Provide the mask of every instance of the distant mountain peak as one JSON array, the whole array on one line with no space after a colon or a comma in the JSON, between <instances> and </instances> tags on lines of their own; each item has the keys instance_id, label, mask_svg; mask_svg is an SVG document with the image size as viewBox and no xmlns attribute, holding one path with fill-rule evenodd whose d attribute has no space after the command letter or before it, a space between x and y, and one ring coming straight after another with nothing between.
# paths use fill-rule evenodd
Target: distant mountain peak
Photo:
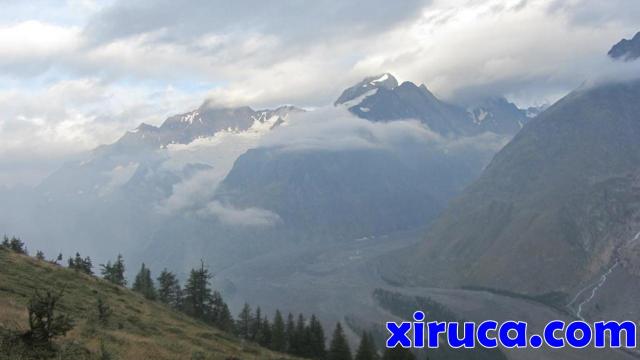
<instances>
[{"instance_id":1,"label":"distant mountain peak","mask_svg":"<svg viewBox=\"0 0 640 360\"><path fill-rule=\"evenodd\" d=\"M256 126L261 127L267 126L271 129L285 122L290 114L304 112L304 110L291 105L286 105L273 109L255 110L248 106L232 107L214 107L206 102L201 106L192 111L168 117L159 127L142 123L136 128L125 133L113 146L101 147L101 151L133 151L141 151L163 147L172 144L187 144L198 138L210 137L221 131L246 131Z\"/></svg>"},{"instance_id":2,"label":"distant mountain peak","mask_svg":"<svg viewBox=\"0 0 640 360\"><path fill-rule=\"evenodd\" d=\"M339 98L336 100L335 105L345 104L349 104L355 100L368 94L372 94L378 90L376 89L383 89L392 90L398 87L398 81L391 73L384 73L378 75L367 77L353 86L343 91Z\"/></svg>"},{"instance_id":3,"label":"distant mountain peak","mask_svg":"<svg viewBox=\"0 0 640 360\"><path fill-rule=\"evenodd\" d=\"M629 61L637 60L640 56L640 31L631 39L623 39L612 47L608 53L610 57L616 60Z\"/></svg>"},{"instance_id":4,"label":"distant mountain peak","mask_svg":"<svg viewBox=\"0 0 640 360\"><path fill-rule=\"evenodd\" d=\"M529 119L527 111L519 108L503 96L492 96L483 99L469 106L467 110L474 124L485 131L507 134L515 134L520 130Z\"/></svg>"},{"instance_id":5,"label":"distant mountain peak","mask_svg":"<svg viewBox=\"0 0 640 360\"><path fill-rule=\"evenodd\" d=\"M496 98L481 104L482 108L468 111L463 108L439 99L423 84L418 85L410 81L405 81L399 84L396 78L388 72L384 74L368 77L344 91L334 104L346 108L353 114L361 118L376 122L384 122L407 119L418 120L425 124L431 130L443 135L472 135L484 132L493 132L499 134L516 134L527 120L526 114L504 98Z\"/></svg>"},{"instance_id":6,"label":"distant mountain peak","mask_svg":"<svg viewBox=\"0 0 640 360\"><path fill-rule=\"evenodd\" d=\"M130 132L136 133L139 132L153 131L158 130L158 126L157 128L156 126L144 123L141 123L140 125Z\"/></svg>"},{"instance_id":7,"label":"distant mountain peak","mask_svg":"<svg viewBox=\"0 0 640 360\"><path fill-rule=\"evenodd\" d=\"M374 77L367 78L368 83L374 86L380 87L384 87L390 89L392 89L399 85L397 80L392 74L388 73L385 73Z\"/></svg>"}]
</instances>

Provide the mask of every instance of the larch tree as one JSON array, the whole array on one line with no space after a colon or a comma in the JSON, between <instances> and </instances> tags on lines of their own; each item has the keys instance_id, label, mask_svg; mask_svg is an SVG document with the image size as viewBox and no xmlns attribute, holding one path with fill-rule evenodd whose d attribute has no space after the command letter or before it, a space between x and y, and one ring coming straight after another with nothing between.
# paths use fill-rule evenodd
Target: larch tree
<instances>
[{"instance_id":1,"label":"larch tree","mask_svg":"<svg viewBox=\"0 0 640 360\"><path fill-rule=\"evenodd\" d=\"M327 356L327 360L352 360L351 352L347 340L340 322L338 322L334 331Z\"/></svg>"},{"instance_id":2,"label":"larch tree","mask_svg":"<svg viewBox=\"0 0 640 360\"><path fill-rule=\"evenodd\" d=\"M140 270L136 276L133 285L132 289L137 292L141 293L144 297L150 300L155 300L157 295L154 283L152 279L150 269L147 268L143 262Z\"/></svg>"}]
</instances>

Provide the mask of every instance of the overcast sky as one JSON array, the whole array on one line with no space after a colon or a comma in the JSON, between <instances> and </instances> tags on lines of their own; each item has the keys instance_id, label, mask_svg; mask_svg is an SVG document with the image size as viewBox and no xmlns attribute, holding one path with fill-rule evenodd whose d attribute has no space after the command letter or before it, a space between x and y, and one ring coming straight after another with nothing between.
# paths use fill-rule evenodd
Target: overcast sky
<instances>
[{"instance_id":1,"label":"overcast sky","mask_svg":"<svg viewBox=\"0 0 640 360\"><path fill-rule=\"evenodd\" d=\"M607 62L606 53L613 43L640 30L640 0L473 0L407 0L396 2L383 0L331 1L196 0L190 1L101 1L83 0L23 2L0 0L0 184L34 181L72 155L112 141L141 122L158 124L168 115L196 108L206 97L222 105L246 104L258 108L286 103L315 108L331 103L344 88L368 75L391 72L401 80L425 83L437 96L449 99L504 95L522 105L538 104L554 100L579 85Z\"/></svg>"}]
</instances>

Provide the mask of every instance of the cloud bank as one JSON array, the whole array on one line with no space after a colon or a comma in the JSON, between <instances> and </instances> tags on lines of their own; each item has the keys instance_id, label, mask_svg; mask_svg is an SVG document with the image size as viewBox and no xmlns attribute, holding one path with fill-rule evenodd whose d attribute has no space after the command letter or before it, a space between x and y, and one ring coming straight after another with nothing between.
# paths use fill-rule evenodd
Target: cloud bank
<instances>
[{"instance_id":1,"label":"cloud bank","mask_svg":"<svg viewBox=\"0 0 640 360\"><path fill-rule=\"evenodd\" d=\"M494 154L508 141L508 137L490 133L469 137L446 137L432 131L419 121L409 120L386 122L372 122L355 116L343 108L323 107L311 111L291 115L286 123L273 129L252 143L247 143L245 151L251 148L270 152L275 156L284 152L316 152L323 151L338 152L361 151L387 151L396 154L399 160L405 160L410 166L422 166L422 163L412 163L414 155L425 153L430 157L438 157L454 161L454 157L460 155L467 158L481 154ZM280 221L280 217L272 211L256 207L238 208L215 200L217 187L231 170L231 166L244 151L227 152L219 154L216 147L212 147L211 152L224 159L224 164L211 163L213 168L202 170L174 185L172 194L158 206L157 211L166 214L182 214L209 219L213 218L227 225L240 226L274 226ZM232 140L239 141L242 135L235 135Z\"/></svg>"},{"instance_id":2,"label":"cloud bank","mask_svg":"<svg viewBox=\"0 0 640 360\"><path fill-rule=\"evenodd\" d=\"M431 130L424 124L417 120L407 120L387 122L374 122L356 117L344 108L330 106L295 115L289 123L266 134L259 143L257 147L271 148L277 151L287 152L302 151L341 151L375 149L400 152L404 149L420 146L434 153L462 152L472 150L486 150L495 152L505 144L507 137L489 133L468 137L445 137Z\"/></svg>"},{"instance_id":3,"label":"cloud bank","mask_svg":"<svg viewBox=\"0 0 640 360\"><path fill-rule=\"evenodd\" d=\"M124 130L136 127L140 122L159 123L168 115L193 109L207 97L219 104L263 107L286 103L315 107L331 103L344 88L373 73L392 72L400 79L427 84L440 98L471 99L479 96L504 95L523 105L552 102L611 65L605 53L616 42L639 31L640 3L636 0L591 1L587 0L409 0L399 4L382 0L368 1L267 2L254 0L229 1L123 1L61 0L57 1L17 2L1 1L0 28L0 137L0 183L38 182L38 174L73 154L116 139Z\"/></svg>"}]
</instances>

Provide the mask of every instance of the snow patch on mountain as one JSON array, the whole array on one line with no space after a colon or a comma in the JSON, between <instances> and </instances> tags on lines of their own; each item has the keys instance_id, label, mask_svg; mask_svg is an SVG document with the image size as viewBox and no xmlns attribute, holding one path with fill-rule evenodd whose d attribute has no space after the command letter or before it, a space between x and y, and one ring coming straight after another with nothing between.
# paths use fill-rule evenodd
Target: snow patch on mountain
<instances>
[{"instance_id":1,"label":"snow patch on mountain","mask_svg":"<svg viewBox=\"0 0 640 360\"><path fill-rule=\"evenodd\" d=\"M388 73L386 73L384 74L378 78L370 82L371 85L377 85L375 84L380 83L385 81L390 78Z\"/></svg>"},{"instance_id":2,"label":"snow patch on mountain","mask_svg":"<svg viewBox=\"0 0 640 360\"><path fill-rule=\"evenodd\" d=\"M483 108L479 108L477 109L473 109L469 110L471 116L475 124L481 124L487 117L487 116L491 115L487 110Z\"/></svg>"},{"instance_id":3,"label":"snow patch on mountain","mask_svg":"<svg viewBox=\"0 0 640 360\"><path fill-rule=\"evenodd\" d=\"M193 123L196 119L201 123L202 123L202 119L198 110L193 111L184 115L180 118L180 121L183 122L190 124L194 124Z\"/></svg>"},{"instance_id":4,"label":"snow patch on mountain","mask_svg":"<svg viewBox=\"0 0 640 360\"><path fill-rule=\"evenodd\" d=\"M379 88L373 88L358 96L352 99L342 103L339 103L338 105L347 109L354 107L360 104L367 98L374 95L378 92Z\"/></svg>"},{"instance_id":5,"label":"snow patch on mountain","mask_svg":"<svg viewBox=\"0 0 640 360\"><path fill-rule=\"evenodd\" d=\"M202 199L211 199L219 184L229 172L237 158L248 150L257 146L262 138L277 126L286 125L291 119L287 116L285 121L282 116L275 115L267 111L263 111L256 116L251 127L244 131L229 129L222 130L209 137L198 138L187 144L169 144L164 150L167 156L161 167L166 171L179 172L187 166L194 163L208 165L209 167L174 185L171 195L158 206L159 211L165 213L175 213L187 210L202 211L203 208L209 208L208 212L200 213L218 214L232 222L238 214L233 212L223 212L219 206L202 203Z\"/></svg>"}]
</instances>

